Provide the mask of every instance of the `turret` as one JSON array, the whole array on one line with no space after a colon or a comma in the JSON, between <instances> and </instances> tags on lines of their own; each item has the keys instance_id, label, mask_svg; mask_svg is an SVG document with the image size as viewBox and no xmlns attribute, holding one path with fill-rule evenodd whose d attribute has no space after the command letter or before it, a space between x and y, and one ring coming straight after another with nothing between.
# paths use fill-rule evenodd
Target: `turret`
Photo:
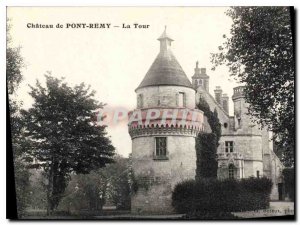
<instances>
[{"instance_id":1,"label":"turret","mask_svg":"<svg viewBox=\"0 0 300 225\"><path fill-rule=\"evenodd\" d=\"M238 86L233 89L234 91L232 98L234 105L235 130L240 129L242 129L239 131L241 131L248 134L253 134L253 133L257 134L261 134L261 131L260 126L253 122L250 115L248 113L249 103L246 102L244 90L246 88L243 86Z\"/></svg>"},{"instance_id":2,"label":"turret","mask_svg":"<svg viewBox=\"0 0 300 225\"><path fill-rule=\"evenodd\" d=\"M235 129L240 129L242 125L242 118L245 114L246 110L247 110L244 98L244 86L238 86L233 89L233 94L232 99L234 103L234 109L235 125Z\"/></svg>"},{"instance_id":3,"label":"turret","mask_svg":"<svg viewBox=\"0 0 300 225\"><path fill-rule=\"evenodd\" d=\"M171 46L172 41L175 41L169 37L166 32L166 27L165 25L165 29L161 36L156 40L159 40L160 42L160 52L164 52L168 51L171 47Z\"/></svg>"},{"instance_id":4,"label":"turret","mask_svg":"<svg viewBox=\"0 0 300 225\"><path fill-rule=\"evenodd\" d=\"M235 87L233 90L233 92L234 92L232 97L233 101L234 101L240 98L244 98L245 94L244 96L244 86L237 86L239 87Z\"/></svg>"},{"instance_id":5,"label":"turret","mask_svg":"<svg viewBox=\"0 0 300 225\"><path fill-rule=\"evenodd\" d=\"M209 77L206 73L206 68L199 68L199 63L197 60L196 64L196 68L194 70L195 72L193 76L192 77L192 83L194 88L197 89L200 87L201 87L208 92L209 92Z\"/></svg>"}]
</instances>

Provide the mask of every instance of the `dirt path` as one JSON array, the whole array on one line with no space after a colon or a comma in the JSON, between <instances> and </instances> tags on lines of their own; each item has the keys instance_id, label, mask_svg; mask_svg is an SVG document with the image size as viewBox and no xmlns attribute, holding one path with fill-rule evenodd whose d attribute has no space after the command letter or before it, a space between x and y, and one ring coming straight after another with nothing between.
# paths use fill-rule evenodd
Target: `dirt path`
<instances>
[{"instance_id":1,"label":"dirt path","mask_svg":"<svg viewBox=\"0 0 300 225\"><path fill-rule=\"evenodd\" d=\"M242 212L238 212L232 213L236 216L243 218L248 218L267 217L281 216L288 215L294 215L294 202L281 202L277 201L275 202L270 202L270 206L268 209L251 211Z\"/></svg>"}]
</instances>

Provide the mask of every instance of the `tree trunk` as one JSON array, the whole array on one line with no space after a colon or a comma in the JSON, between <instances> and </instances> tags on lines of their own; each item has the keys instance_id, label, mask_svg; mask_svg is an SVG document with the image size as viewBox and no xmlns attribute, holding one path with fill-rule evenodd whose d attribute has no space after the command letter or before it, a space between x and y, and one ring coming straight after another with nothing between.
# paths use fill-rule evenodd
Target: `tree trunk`
<instances>
[{"instance_id":1,"label":"tree trunk","mask_svg":"<svg viewBox=\"0 0 300 225\"><path fill-rule=\"evenodd\" d=\"M49 169L48 183L47 190L47 214L48 216L52 214L52 209L53 211L52 205L52 201L53 185L53 170L52 165Z\"/></svg>"}]
</instances>

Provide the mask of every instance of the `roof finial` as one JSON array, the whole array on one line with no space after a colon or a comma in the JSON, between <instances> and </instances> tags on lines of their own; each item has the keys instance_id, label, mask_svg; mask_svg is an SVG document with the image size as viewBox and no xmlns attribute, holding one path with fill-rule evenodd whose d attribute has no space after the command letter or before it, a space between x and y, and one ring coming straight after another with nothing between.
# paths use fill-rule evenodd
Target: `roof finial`
<instances>
[{"instance_id":1,"label":"roof finial","mask_svg":"<svg viewBox=\"0 0 300 225\"><path fill-rule=\"evenodd\" d=\"M196 62L196 68L198 68L198 66L199 62L197 60Z\"/></svg>"},{"instance_id":2,"label":"roof finial","mask_svg":"<svg viewBox=\"0 0 300 225\"><path fill-rule=\"evenodd\" d=\"M173 41L173 39L168 36L170 35L167 35L166 31L167 27L165 24L165 28L162 34L158 39L159 41L160 39L160 41L164 39L169 39L167 40Z\"/></svg>"},{"instance_id":3,"label":"roof finial","mask_svg":"<svg viewBox=\"0 0 300 225\"><path fill-rule=\"evenodd\" d=\"M158 39L160 42L160 51L163 52L164 52L170 49L171 45L171 42L174 40L172 39L168 36L166 32L167 27L165 24L165 28L164 31L160 37Z\"/></svg>"}]
</instances>

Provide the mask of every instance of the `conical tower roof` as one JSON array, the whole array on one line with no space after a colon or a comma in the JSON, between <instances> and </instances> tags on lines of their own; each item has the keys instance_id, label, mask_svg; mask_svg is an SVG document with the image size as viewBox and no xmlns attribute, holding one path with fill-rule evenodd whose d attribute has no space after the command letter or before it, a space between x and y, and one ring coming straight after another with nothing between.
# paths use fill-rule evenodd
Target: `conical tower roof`
<instances>
[{"instance_id":1,"label":"conical tower roof","mask_svg":"<svg viewBox=\"0 0 300 225\"><path fill-rule=\"evenodd\" d=\"M167 85L182 86L188 87L192 88L192 85L182 68L173 54L170 47L173 40L167 34L165 29L162 35L158 39L160 42L160 51L158 55L148 71L140 84L137 89L144 87L151 86Z\"/></svg>"}]
</instances>

